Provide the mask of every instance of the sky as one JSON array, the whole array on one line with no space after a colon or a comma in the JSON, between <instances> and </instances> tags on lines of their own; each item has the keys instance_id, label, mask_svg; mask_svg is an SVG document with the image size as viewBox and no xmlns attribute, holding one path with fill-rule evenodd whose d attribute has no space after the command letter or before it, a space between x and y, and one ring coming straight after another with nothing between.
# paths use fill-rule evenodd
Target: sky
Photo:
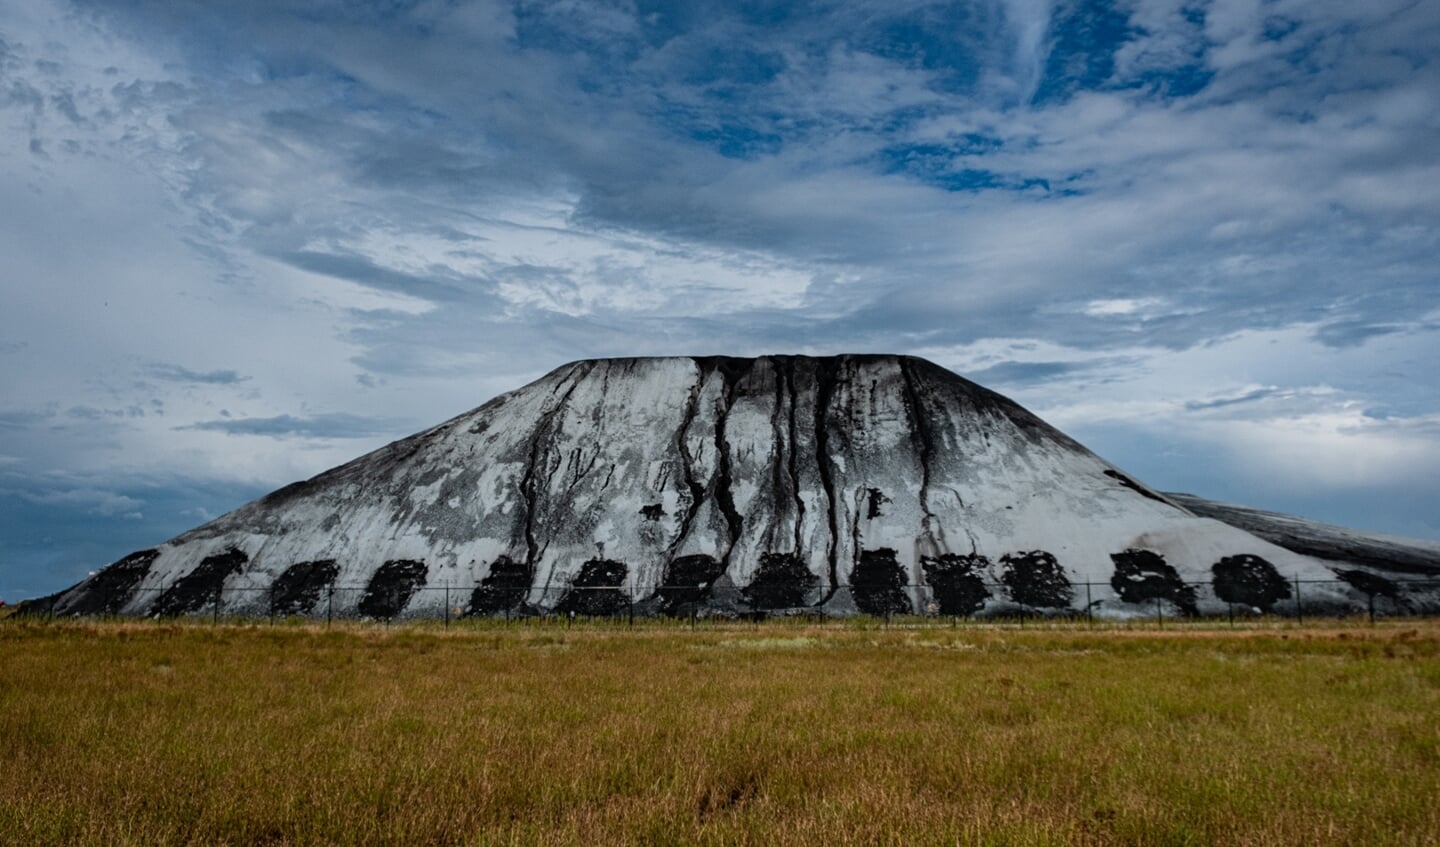
<instances>
[{"instance_id":1,"label":"sky","mask_svg":"<svg viewBox=\"0 0 1440 847\"><path fill-rule=\"evenodd\" d=\"M577 358L640 355L890 352L920 355L1011 397L1149 485L1391 534L1440 539L1440 7L1434 0L1064 0L785 2L345 2L341 0L0 0L0 599L40 596L259 496L453 416Z\"/></svg>"}]
</instances>

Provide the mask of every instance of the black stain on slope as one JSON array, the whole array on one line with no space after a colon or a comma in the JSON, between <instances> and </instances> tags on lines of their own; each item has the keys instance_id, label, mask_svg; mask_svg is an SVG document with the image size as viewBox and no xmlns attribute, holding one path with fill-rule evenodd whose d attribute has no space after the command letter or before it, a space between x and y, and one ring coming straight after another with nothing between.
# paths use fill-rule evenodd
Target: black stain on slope
<instances>
[{"instance_id":1,"label":"black stain on slope","mask_svg":"<svg viewBox=\"0 0 1440 847\"><path fill-rule=\"evenodd\" d=\"M717 453L717 466L714 481L714 492L715 500L725 518L728 535L728 543L721 560L723 566L728 567L730 557L743 531L743 519L735 505L733 495L733 464L727 432L730 411L733 407L740 380L749 374L755 363L755 359L732 359L724 357L717 357L713 360L723 379L723 389L716 413L714 429L714 441Z\"/></svg>"},{"instance_id":2,"label":"black stain on slope","mask_svg":"<svg viewBox=\"0 0 1440 847\"><path fill-rule=\"evenodd\" d=\"M830 596L838 589L838 546L839 528L836 506L837 502L829 439L828 418L835 390L840 381L839 376L840 360L832 357L815 361L816 398L814 408L814 435L817 467L826 498L829 539L827 555Z\"/></svg>"},{"instance_id":3,"label":"black stain on slope","mask_svg":"<svg viewBox=\"0 0 1440 847\"><path fill-rule=\"evenodd\" d=\"M882 490L877 488L867 488L867 510L866 515L867 519L872 520L882 516L882 505L886 503L892 502L890 498L886 496Z\"/></svg>"},{"instance_id":4,"label":"black stain on slope","mask_svg":"<svg viewBox=\"0 0 1440 847\"><path fill-rule=\"evenodd\" d=\"M910 601L905 592L905 574L897 559L896 550L889 548L879 548L871 550L862 550L859 561L850 573L851 592L857 607L863 613L879 616L894 614L909 614L912 610Z\"/></svg>"},{"instance_id":5,"label":"black stain on slope","mask_svg":"<svg viewBox=\"0 0 1440 847\"><path fill-rule=\"evenodd\" d=\"M1053 555L1042 550L1005 554L1000 560L1006 567L1001 577L1014 602L1027 606L1046 608L1065 608L1071 605L1073 598L1073 589L1061 566Z\"/></svg>"},{"instance_id":6,"label":"black stain on slope","mask_svg":"<svg viewBox=\"0 0 1440 847\"><path fill-rule=\"evenodd\" d=\"M527 549L526 566L533 569L538 561L543 548L537 536L537 528L542 490L538 478L539 463L543 452L555 434L555 420L566 411L570 399L579 384L595 367L595 362L579 362L572 365L566 376L570 383L564 394L542 415L530 436L528 448L528 457L520 483L520 492L525 506L524 525L524 535ZM557 391L564 381L556 383L552 392Z\"/></svg>"},{"instance_id":7,"label":"black stain on slope","mask_svg":"<svg viewBox=\"0 0 1440 847\"><path fill-rule=\"evenodd\" d=\"M246 553L236 548L230 548L224 552L205 557L195 569L176 580L156 601L152 608L154 614L162 616L172 616L192 613L218 600L226 578L232 574L240 572L249 559Z\"/></svg>"},{"instance_id":8,"label":"black stain on slope","mask_svg":"<svg viewBox=\"0 0 1440 847\"><path fill-rule=\"evenodd\" d=\"M484 615L497 614L520 606L525 600L533 581L533 569L522 562L516 562L508 556L501 555L491 564L489 572L473 591L466 612L471 615Z\"/></svg>"},{"instance_id":9,"label":"black stain on slope","mask_svg":"<svg viewBox=\"0 0 1440 847\"><path fill-rule=\"evenodd\" d=\"M679 557L672 561L666 570L662 585L658 591L662 612L673 615L685 613L709 599L713 583L724 573L724 564L711 556L700 554Z\"/></svg>"},{"instance_id":10,"label":"black stain on slope","mask_svg":"<svg viewBox=\"0 0 1440 847\"><path fill-rule=\"evenodd\" d=\"M750 584L743 590L742 595L750 606L757 609L778 609L798 607L804 605L808 594L818 586L819 578L807 568L799 556L792 553L764 553Z\"/></svg>"},{"instance_id":11,"label":"black stain on slope","mask_svg":"<svg viewBox=\"0 0 1440 847\"><path fill-rule=\"evenodd\" d=\"M579 572L572 581L569 589L554 608L557 613L593 616L608 616L616 614L629 605L629 599L621 589L628 574L627 564L614 560L597 558L585 561Z\"/></svg>"},{"instance_id":12,"label":"black stain on slope","mask_svg":"<svg viewBox=\"0 0 1440 847\"><path fill-rule=\"evenodd\" d=\"M154 562L159 557L159 550L148 549L131 553L103 569L59 600L59 610L65 614L88 615L117 614L132 598L138 585L149 573Z\"/></svg>"},{"instance_id":13,"label":"black stain on slope","mask_svg":"<svg viewBox=\"0 0 1440 847\"><path fill-rule=\"evenodd\" d=\"M358 613L364 617L387 620L393 618L403 610L417 590L425 585L428 572L423 561L404 559L388 560L375 571L357 606Z\"/></svg>"},{"instance_id":14,"label":"black stain on slope","mask_svg":"<svg viewBox=\"0 0 1440 847\"><path fill-rule=\"evenodd\" d=\"M1111 585L1123 601L1129 603L1144 603L1156 600L1170 601L1190 617L1197 614L1195 590L1183 582L1175 568L1167 563L1163 556L1150 550L1131 548L1110 556L1115 566L1111 579Z\"/></svg>"},{"instance_id":15,"label":"black stain on slope","mask_svg":"<svg viewBox=\"0 0 1440 847\"><path fill-rule=\"evenodd\" d=\"M1384 597L1398 600L1400 596L1399 586L1392 580L1358 569L1348 569L1335 572L1337 576L1356 589L1372 597Z\"/></svg>"},{"instance_id":16,"label":"black stain on slope","mask_svg":"<svg viewBox=\"0 0 1440 847\"><path fill-rule=\"evenodd\" d=\"M332 586L339 574L338 563L332 559L298 562L285 570L272 584L270 592L270 614L276 616L306 615L313 611L322 593Z\"/></svg>"},{"instance_id":17,"label":"black stain on slope","mask_svg":"<svg viewBox=\"0 0 1440 847\"><path fill-rule=\"evenodd\" d=\"M1147 498L1173 507L1175 505L1150 489L1138 483L1124 474L1112 469L1106 469L1103 474L1116 480L1123 486Z\"/></svg>"},{"instance_id":18,"label":"black stain on slope","mask_svg":"<svg viewBox=\"0 0 1440 847\"><path fill-rule=\"evenodd\" d=\"M1291 597L1291 587L1271 563L1258 555L1242 554L1223 558L1212 566L1213 584L1217 598L1225 602L1259 609L1266 612L1270 611L1275 603Z\"/></svg>"},{"instance_id":19,"label":"black stain on slope","mask_svg":"<svg viewBox=\"0 0 1440 847\"><path fill-rule=\"evenodd\" d=\"M992 595L984 583L984 576L990 565L988 558L979 554L945 554L934 557L922 557L921 565L941 615L970 615L979 610Z\"/></svg>"},{"instance_id":20,"label":"black stain on slope","mask_svg":"<svg viewBox=\"0 0 1440 847\"><path fill-rule=\"evenodd\" d=\"M931 466L935 449L936 437L932 430L932 414L924 408L917 379L909 359L902 356L898 361L903 383L903 397L910 423L911 438L918 452L918 461L921 474L919 501L924 517L922 527L927 536L933 541L934 514L931 510L929 496ZM878 511L872 499L872 510Z\"/></svg>"}]
</instances>

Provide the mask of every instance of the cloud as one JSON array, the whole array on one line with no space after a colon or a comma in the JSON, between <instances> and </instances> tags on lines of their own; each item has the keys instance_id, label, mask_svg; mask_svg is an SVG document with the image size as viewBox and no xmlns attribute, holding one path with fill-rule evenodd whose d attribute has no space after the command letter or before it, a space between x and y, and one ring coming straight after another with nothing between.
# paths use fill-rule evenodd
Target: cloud
<instances>
[{"instance_id":1,"label":"cloud","mask_svg":"<svg viewBox=\"0 0 1440 847\"><path fill-rule=\"evenodd\" d=\"M1199 411L1224 408L1237 405L1255 402L1276 396L1281 391L1275 386L1266 386L1248 390L1236 395L1205 400L1187 401L1183 407L1188 411Z\"/></svg>"},{"instance_id":2,"label":"cloud","mask_svg":"<svg viewBox=\"0 0 1440 847\"><path fill-rule=\"evenodd\" d=\"M1164 300L1157 298L1121 298L1094 300L1085 305L1083 311L1087 316L1096 317L1127 316L1151 310L1164 304Z\"/></svg>"},{"instance_id":3,"label":"cloud","mask_svg":"<svg viewBox=\"0 0 1440 847\"><path fill-rule=\"evenodd\" d=\"M110 490L78 488L65 490L40 492L19 492L19 495L37 504L50 505L77 506L92 514L104 517L122 516L128 519L139 520L144 518L140 510L143 504L140 500Z\"/></svg>"},{"instance_id":4,"label":"cloud","mask_svg":"<svg viewBox=\"0 0 1440 847\"><path fill-rule=\"evenodd\" d=\"M31 410L12 411L0 412L0 430L15 430L26 429L40 423L45 422L54 417L54 410L37 411Z\"/></svg>"},{"instance_id":5,"label":"cloud","mask_svg":"<svg viewBox=\"0 0 1440 847\"><path fill-rule=\"evenodd\" d=\"M234 385L245 381L249 378L241 376L234 370L217 370L205 372L198 372L173 364L158 364L150 366L147 370L148 375L154 378L172 382L191 383L213 385Z\"/></svg>"},{"instance_id":6,"label":"cloud","mask_svg":"<svg viewBox=\"0 0 1440 847\"><path fill-rule=\"evenodd\" d=\"M395 425L393 421L341 413L333 413L299 417L285 415L263 418L229 418L200 422L175 428L181 430L211 431L234 435L257 435L278 438L296 437L301 438L341 439L370 437L394 431Z\"/></svg>"},{"instance_id":7,"label":"cloud","mask_svg":"<svg viewBox=\"0 0 1440 847\"><path fill-rule=\"evenodd\" d=\"M1076 362L1039 362L1012 361L1001 363L967 374L967 378L984 385L1013 385L1019 383L1036 383L1057 379L1088 368L1088 364Z\"/></svg>"},{"instance_id":8,"label":"cloud","mask_svg":"<svg viewBox=\"0 0 1440 847\"><path fill-rule=\"evenodd\" d=\"M1362 345L1369 339L1403 330L1403 326L1396 324L1379 324L1360 321L1338 321L1320 326L1316 331L1316 339L1330 347L1345 347Z\"/></svg>"}]
</instances>

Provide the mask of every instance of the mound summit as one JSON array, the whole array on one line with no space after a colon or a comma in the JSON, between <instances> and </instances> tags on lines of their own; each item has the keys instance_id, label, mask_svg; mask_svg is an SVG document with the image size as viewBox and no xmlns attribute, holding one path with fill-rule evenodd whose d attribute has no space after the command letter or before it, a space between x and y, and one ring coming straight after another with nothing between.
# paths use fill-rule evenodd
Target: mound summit
<instances>
[{"instance_id":1,"label":"mound summit","mask_svg":"<svg viewBox=\"0 0 1440 847\"><path fill-rule=\"evenodd\" d=\"M608 358L574 362L460 416L309 479L290 485L151 549L134 552L69 589L34 603L58 614L183 615L220 607L227 613L379 617L548 613L732 614L810 609L832 614L983 614L1092 612L1116 616L1153 613L1222 614L1237 607L1282 613L1353 610L1378 601L1388 608L1435 607L1440 547L1378 538L1284 516L1153 491L1008 399L920 358L889 355Z\"/></svg>"}]
</instances>

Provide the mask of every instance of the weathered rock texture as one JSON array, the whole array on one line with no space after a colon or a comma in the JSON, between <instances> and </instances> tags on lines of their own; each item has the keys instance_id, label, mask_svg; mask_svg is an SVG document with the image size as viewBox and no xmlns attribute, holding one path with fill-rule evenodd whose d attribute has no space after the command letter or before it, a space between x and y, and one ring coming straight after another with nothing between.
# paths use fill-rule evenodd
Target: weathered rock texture
<instances>
[{"instance_id":1,"label":"weathered rock texture","mask_svg":"<svg viewBox=\"0 0 1440 847\"><path fill-rule=\"evenodd\" d=\"M48 601L56 613L186 614L218 607L227 612L382 616L551 612L678 614L814 609L835 614L1074 612L1088 607L1099 614L1220 614L1242 607L1285 613L1312 606L1334 610L1365 607L1378 592L1393 607L1433 602L1418 580L1440 574L1440 552L1420 547L1326 549L1286 542L1299 530L1268 532L1208 502L1160 494L1137 482L1011 401L921 359L895 356L769 357L750 359L699 356L578 361L448 422L262 498L146 552L141 550Z\"/></svg>"}]
</instances>

